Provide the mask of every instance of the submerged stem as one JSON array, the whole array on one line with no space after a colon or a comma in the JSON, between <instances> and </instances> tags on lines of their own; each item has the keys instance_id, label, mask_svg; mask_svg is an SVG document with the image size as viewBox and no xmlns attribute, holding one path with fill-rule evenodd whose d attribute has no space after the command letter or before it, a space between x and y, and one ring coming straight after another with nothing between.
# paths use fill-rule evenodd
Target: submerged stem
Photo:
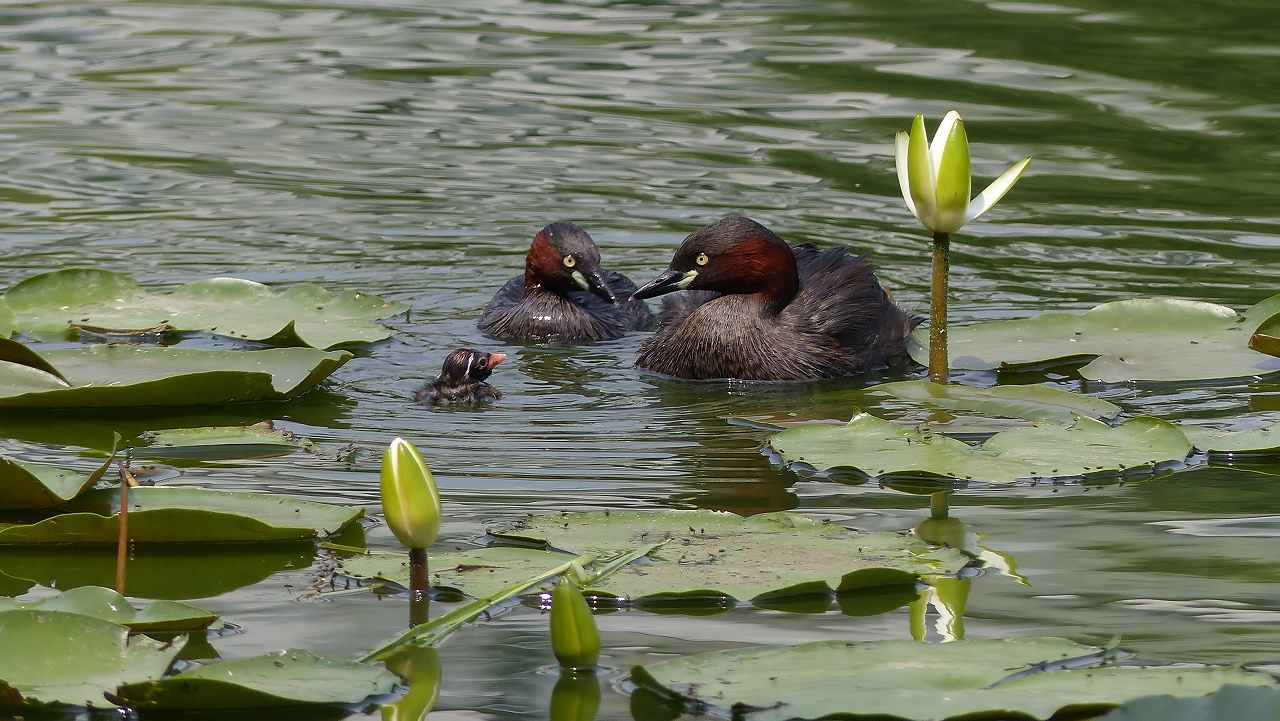
<instances>
[{"instance_id":1,"label":"submerged stem","mask_svg":"<svg viewBox=\"0 0 1280 721\"><path fill-rule=\"evenodd\" d=\"M931 294L929 370L930 378L934 383L947 384L949 367L947 343L947 305L949 262L949 235L945 233L934 233L932 249L932 287Z\"/></svg>"},{"instance_id":2,"label":"submerged stem","mask_svg":"<svg viewBox=\"0 0 1280 721\"><path fill-rule=\"evenodd\" d=\"M938 519L948 518L949 512L949 501L950 491L942 491L931 494L930 506L931 518Z\"/></svg>"}]
</instances>

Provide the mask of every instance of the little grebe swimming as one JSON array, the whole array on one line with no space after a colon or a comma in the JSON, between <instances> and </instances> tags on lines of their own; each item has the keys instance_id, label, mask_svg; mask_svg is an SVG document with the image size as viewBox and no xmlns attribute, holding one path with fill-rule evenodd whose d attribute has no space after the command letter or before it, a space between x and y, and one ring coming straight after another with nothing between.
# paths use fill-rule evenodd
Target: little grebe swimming
<instances>
[{"instance_id":1,"label":"little grebe swimming","mask_svg":"<svg viewBox=\"0 0 1280 721\"><path fill-rule=\"evenodd\" d=\"M621 274L601 269L598 249L591 237L578 225L558 221L543 228L535 237L526 258L526 273L507 282L491 300L478 323L480 329L497 338L528 340L594 340L619 338L627 331L652 329L656 323L646 303L628 297L636 290L634 283Z\"/></svg>"},{"instance_id":2,"label":"little grebe swimming","mask_svg":"<svg viewBox=\"0 0 1280 721\"><path fill-rule=\"evenodd\" d=\"M501 392L493 386L485 382L495 368L507 358L503 353L483 353L467 348L453 350L446 358L440 374L435 381L424 385L415 395L415 402L425 405L448 405L477 403L501 398Z\"/></svg>"},{"instance_id":3,"label":"little grebe swimming","mask_svg":"<svg viewBox=\"0 0 1280 721\"><path fill-rule=\"evenodd\" d=\"M648 298L679 290L690 292L664 299L659 330L639 346L639 367L688 379L732 378L773 381L796 381L852 375L879 366L907 363L906 338L920 320L895 305L878 281L869 262L838 247L820 251L810 244L790 246L767 228L747 218L733 217L714 222L688 236L677 250L668 270L633 294L637 298Z\"/></svg>"}]
</instances>

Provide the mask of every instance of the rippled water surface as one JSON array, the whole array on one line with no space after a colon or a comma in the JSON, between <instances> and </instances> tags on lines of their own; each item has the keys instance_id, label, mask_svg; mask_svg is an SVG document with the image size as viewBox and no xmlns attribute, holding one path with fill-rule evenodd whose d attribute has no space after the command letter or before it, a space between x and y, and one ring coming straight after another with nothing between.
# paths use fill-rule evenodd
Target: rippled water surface
<instances>
[{"instance_id":1,"label":"rippled water surface","mask_svg":"<svg viewBox=\"0 0 1280 721\"><path fill-rule=\"evenodd\" d=\"M302 456L190 468L171 484L262 490L377 509L378 454L394 434L414 440L428 457L446 499L446 541L463 543L490 525L557 509L699 507L751 512L794 508L864 529L909 529L928 514L926 499L872 486L848 486L774 470L758 451L764 432L726 423L725 416L780 413L843 419L851 410L828 396L889 376L786 386L680 382L639 373L632 365L641 336L579 346L499 344L479 336L474 321L494 290L520 270L533 232L554 219L579 222L599 241L606 264L643 282L663 269L683 235L725 214L749 214L793 242L844 245L869 254L901 303L923 313L928 300L927 236L903 205L893 167L892 136L920 112L934 121L954 107L966 117L977 175L987 180L1025 155L1036 160L1002 204L954 237L952 324L1163 294L1246 307L1276 292L1280 268L1280 108L1274 2L973 2L958 0L563 3L498 0L444 2L44 2L0 5L0 288L42 271L77 265L129 272L153 290L218 275L372 292L413 306L392 340L364 349L323 388L296 401L195 412L0 412L1 450L24 458L59 457L61 445L100 446L114 431L274 420L319 442L358 448L349 464ZM1280 495L1275 474L1204 468L1116 488L960 492L952 509L1028 580L989 572L975 579L967 608L968 637L1057 635L1094 643L1122 633L1125 647L1155 658L1224 662L1280 660ZM294 601L311 578L305 548L292 569L201 603L244 629L212 643L228 659L290 646L348 658L366 650L405 624L404 599L354 595L319 603ZM906 608L871 618L739 610L703 619L630 612L599 616L612 683L633 663L746 642L909 637ZM520 607L445 643L442 708L465 718L543 718L554 679L543 617ZM1280 420L1280 383L1260 381L1201 386L1105 386L1051 377L1060 387L1100 394L1133 413L1251 428ZM429 411L406 401L450 349L467 344L510 354L494 380L507 396L484 410ZM607 689L599 718L629 718L626 696ZM381 525L368 529L370 544L395 545Z\"/></svg>"}]
</instances>

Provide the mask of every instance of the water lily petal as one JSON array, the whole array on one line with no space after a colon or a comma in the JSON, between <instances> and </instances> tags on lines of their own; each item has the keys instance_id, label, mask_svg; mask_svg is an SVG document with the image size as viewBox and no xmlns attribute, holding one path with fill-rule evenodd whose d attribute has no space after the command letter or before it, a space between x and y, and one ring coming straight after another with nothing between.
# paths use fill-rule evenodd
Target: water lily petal
<instances>
[{"instance_id":1,"label":"water lily petal","mask_svg":"<svg viewBox=\"0 0 1280 721\"><path fill-rule=\"evenodd\" d=\"M936 215L936 182L929 158L929 149L923 115L917 115L913 122L908 145L908 174L910 192L915 206L915 215L927 229L931 226Z\"/></svg>"},{"instance_id":2,"label":"water lily petal","mask_svg":"<svg viewBox=\"0 0 1280 721\"><path fill-rule=\"evenodd\" d=\"M919 218L915 203L911 196L908 161L909 135L906 131L898 131L895 136L895 155L896 167L902 195L908 208L915 217Z\"/></svg>"},{"instance_id":3,"label":"water lily petal","mask_svg":"<svg viewBox=\"0 0 1280 721\"><path fill-rule=\"evenodd\" d=\"M929 147L929 154L930 164L935 180L938 174L942 159L942 155L946 145L952 133L954 125L960 121L959 113L953 110L946 114L935 133L933 140Z\"/></svg>"},{"instance_id":4,"label":"water lily petal","mask_svg":"<svg viewBox=\"0 0 1280 721\"><path fill-rule=\"evenodd\" d=\"M941 128L934 141L935 146L942 140L942 152L937 170L936 203L936 227L930 229L936 232L953 233L965 224L971 190L970 152L964 127L958 115L952 111L947 118L954 118L953 122ZM945 138L941 136L942 129L947 129L949 133Z\"/></svg>"},{"instance_id":5,"label":"water lily petal","mask_svg":"<svg viewBox=\"0 0 1280 721\"><path fill-rule=\"evenodd\" d=\"M964 222L969 222L994 206L1015 183L1029 164L1032 158L1026 158L1009 169L992 183L978 196L972 200L965 215Z\"/></svg>"}]
</instances>

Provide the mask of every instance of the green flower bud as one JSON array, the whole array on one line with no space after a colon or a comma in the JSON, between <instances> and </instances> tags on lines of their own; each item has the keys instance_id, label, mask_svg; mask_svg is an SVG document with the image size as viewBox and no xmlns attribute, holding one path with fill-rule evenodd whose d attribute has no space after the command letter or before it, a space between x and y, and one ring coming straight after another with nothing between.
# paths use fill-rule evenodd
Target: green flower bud
<instances>
[{"instance_id":1,"label":"green flower bud","mask_svg":"<svg viewBox=\"0 0 1280 721\"><path fill-rule=\"evenodd\" d=\"M601 647L600 638L590 608L575 582L562 577L553 591L550 618L550 631L553 652L563 668L586 670L595 668Z\"/></svg>"},{"instance_id":2,"label":"green flower bud","mask_svg":"<svg viewBox=\"0 0 1280 721\"><path fill-rule=\"evenodd\" d=\"M406 547L412 549L425 549L433 544L439 531L442 514L441 500L430 471L417 449L409 442L397 436L391 443L383 458L381 477L381 494L385 518L396 538Z\"/></svg>"}]
</instances>

